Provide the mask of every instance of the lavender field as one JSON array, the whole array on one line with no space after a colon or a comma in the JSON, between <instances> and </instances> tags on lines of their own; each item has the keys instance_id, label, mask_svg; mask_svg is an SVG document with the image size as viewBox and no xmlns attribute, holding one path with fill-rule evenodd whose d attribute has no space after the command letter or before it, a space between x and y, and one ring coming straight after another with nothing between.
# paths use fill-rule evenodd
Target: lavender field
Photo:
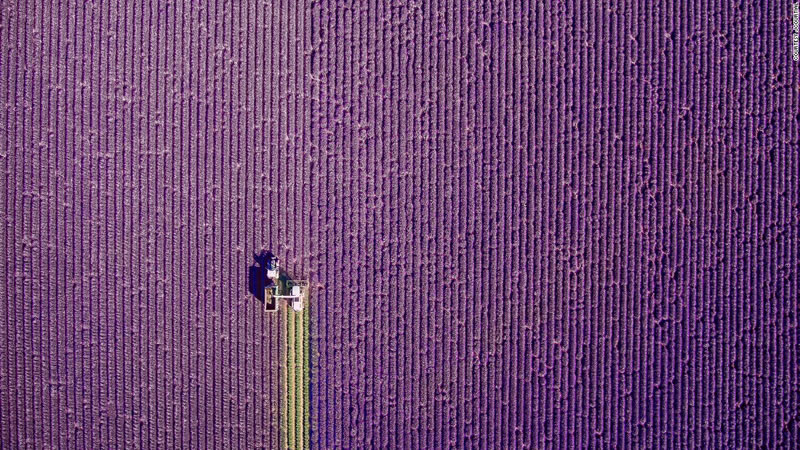
<instances>
[{"instance_id":1,"label":"lavender field","mask_svg":"<svg viewBox=\"0 0 800 450\"><path fill-rule=\"evenodd\" d=\"M800 427L800 64L792 56L793 21L791 1L349 1L339 0L83 2L62 0L3 2L0 12L0 413L0 448L297 448L798 447ZM263 311L257 256L267 250L277 254L290 276L311 281L311 301L301 317Z\"/></svg>"}]
</instances>

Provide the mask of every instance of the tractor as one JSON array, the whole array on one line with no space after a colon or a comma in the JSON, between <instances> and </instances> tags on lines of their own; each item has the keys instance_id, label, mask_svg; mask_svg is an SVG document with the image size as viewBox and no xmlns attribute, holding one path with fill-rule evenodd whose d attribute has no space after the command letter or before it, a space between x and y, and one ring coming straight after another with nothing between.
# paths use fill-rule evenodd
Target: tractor
<instances>
[{"instance_id":1,"label":"tractor","mask_svg":"<svg viewBox=\"0 0 800 450\"><path fill-rule=\"evenodd\" d=\"M305 280L291 280L281 268L277 257L272 256L267 262L266 266L267 270L266 273L268 281L265 285L264 292L264 303L265 311L272 312L278 311L278 304L280 300L288 300L291 306L294 311L301 311L308 300L309 290L309 283Z\"/></svg>"}]
</instances>

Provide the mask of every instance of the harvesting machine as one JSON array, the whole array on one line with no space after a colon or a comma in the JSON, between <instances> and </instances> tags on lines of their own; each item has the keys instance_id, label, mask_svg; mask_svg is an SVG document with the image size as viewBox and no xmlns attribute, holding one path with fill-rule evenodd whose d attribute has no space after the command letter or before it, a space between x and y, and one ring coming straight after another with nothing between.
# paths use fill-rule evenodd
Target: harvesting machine
<instances>
[{"instance_id":1,"label":"harvesting machine","mask_svg":"<svg viewBox=\"0 0 800 450\"><path fill-rule=\"evenodd\" d=\"M265 286L264 299L265 311L272 312L278 311L278 304L280 300L288 300L291 306L294 311L301 311L308 300L309 290L309 284L307 280L292 280L282 271L277 257L272 257L267 262L267 278L271 281Z\"/></svg>"}]
</instances>

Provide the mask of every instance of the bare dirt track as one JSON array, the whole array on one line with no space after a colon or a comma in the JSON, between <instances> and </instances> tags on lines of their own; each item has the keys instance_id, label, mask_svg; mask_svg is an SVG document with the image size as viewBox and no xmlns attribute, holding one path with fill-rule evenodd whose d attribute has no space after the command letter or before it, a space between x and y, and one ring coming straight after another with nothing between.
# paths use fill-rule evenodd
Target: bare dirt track
<instances>
[{"instance_id":1,"label":"bare dirt track","mask_svg":"<svg viewBox=\"0 0 800 450\"><path fill-rule=\"evenodd\" d=\"M316 447L464 448L469 447L787 447L800 439L800 75L791 54L791 2L581 2L283 0L260 2L3 2L0 18L0 246L0 446L226 448L281 446L281 332L288 329L251 294L254 255L272 249L293 277L310 279L314 289L309 311L310 394L291 407L310 416L310 431L294 426L295 439Z\"/></svg>"}]
</instances>

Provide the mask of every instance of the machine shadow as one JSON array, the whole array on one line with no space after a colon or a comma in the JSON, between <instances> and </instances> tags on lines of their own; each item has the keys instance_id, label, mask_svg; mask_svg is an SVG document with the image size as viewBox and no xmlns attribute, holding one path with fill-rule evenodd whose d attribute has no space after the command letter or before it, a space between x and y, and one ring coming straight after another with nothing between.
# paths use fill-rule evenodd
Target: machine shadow
<instances>
[{"instance_id":1,"label":"machine shadow","mask_svg":"<svg viewBox=\"0 0 800 450\"><path fill-rule=\"evenodd\" d=\"M274 256L270 251L262 251L261 253L253 255L255 262L248 270L248 290L254 297L262 303L265 301L265 295L264 291L267 286L267 264Z\"/></svg>"}]
</instances>

